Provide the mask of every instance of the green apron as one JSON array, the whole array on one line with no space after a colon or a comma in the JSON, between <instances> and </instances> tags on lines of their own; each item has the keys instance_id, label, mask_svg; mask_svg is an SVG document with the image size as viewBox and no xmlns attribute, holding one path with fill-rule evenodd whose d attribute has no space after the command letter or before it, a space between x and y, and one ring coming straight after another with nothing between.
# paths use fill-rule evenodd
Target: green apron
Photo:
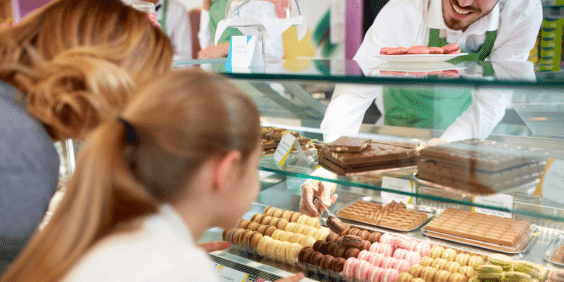
<instances>
[{"instance_id":1,"label":"green apron","mask_svg":"<svg viewBox=\"0 0 564 282\"><path fill-rule=\"evenodd\" d=\"M387 125L420 128L444 130L454 122L472 103L471 89L460 89L460 87L441 87L435 90L435 86L418 86L416 87L384 87L383 91L384 117L384 123ZM469 54L449 61L454 64L465 61L484 61L490 54L497 35L497 31L487 31L485 43L477 53L465 52ZM439 37L440 30L436 29L430 29L429 43L428 47L441 47L449 44ZM493 74L493 69L488 61L483 63L485 77Z\"/></svg>"},{"instance_id":2,"label":"green apron","mask_svg":"<svg viewBox=\"0 0 564 282\"><path fill-rule=\"evenodd\" d=\"M161 20L158 20L159 25L160 24L162 30L166 35L167 33L166 20L168 8L168 0L164 0L163 3L163 8Z\"/></svg>"}]
</instances>

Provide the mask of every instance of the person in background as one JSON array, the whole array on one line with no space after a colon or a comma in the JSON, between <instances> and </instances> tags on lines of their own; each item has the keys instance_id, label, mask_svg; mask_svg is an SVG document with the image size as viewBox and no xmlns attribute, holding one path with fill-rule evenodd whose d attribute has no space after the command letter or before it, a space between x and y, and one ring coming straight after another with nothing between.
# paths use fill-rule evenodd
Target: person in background
<instances>
[{"instance_id":1,"label":"person in background","mask_svg":"<svg viewBox=\"0 0 564 282\"><path fill-rule=\"evenodd\" d=\"M383 8L368 31L354 59L363 68L374 67L384 62L376 57L382 47L410 47L420 45L431 47L440 47L456 42L467 56L459 57L457 61L482 61L486 67L489 61L526 61L535 43L542 21L542 5L540 0L391 0ZM441 137L430 140L429 145L433 145L471 138L484 139L490 134L494 127L503 117L512 93L497 90L444 88L440 91L431 87L420 87L415 88L395 87L337 85L320 128L330 133L325 135L324 142L332 142L345 132L351 133L359 131L364 113L377 97L382 95L386 125L426 128L444 130ZM302 196L300 211L309 215L318 215L311 200L314 195L318 196L329 207L337 197L331 198L336 185L317 181L306 181L302 187ZM313 174L328 175L327 171L318 171Z\"/></svg>"},{"instance_id":2,"label":"person in background","mask_svg":"<svg viewBox=\"0 0 564 282\"><path fill-rule=\"evenodd\" d=\"M194 69L174 71L153 80L142 87L121 114L105 121L88 137L78 159L77 168L67 188L67 192L48 225L31 239L29 244L0 280L5 281L220 281L211 259L194 243L208 227L217 226L227 229L235 225L252 204L259 192L258 165L261 155L259 112L249 97L221 76ZM304 275L299 273L282 281L299 281Z\"/></svg>"},{"instance_id":3,"label":"person in background","mask_svg":"<svg viewBox=\"0 0 564 282\"><path fill-rule=\"evenodd\" d=\"M210 22L210 18L209 11L213 2L210 0L202 0L202 7L200 13L200 26L198 36L199 43L201 50L203 50L212 45L213 41L210 28L209 26Z\"/></svg>"},{"instance_id":4,"label":"person in background","mask_svg":"<svg viewBox=\"0 0 564 282\"><path fill-rule=\"evenodd\" d=\"M71 138L82 139L102 121L121 111L131 96L137 82L149 80L170 70L172 59L172 48L168 37L148 21L146 15L122 4L117 0L108 0L103 2L86 0L61 0L53 1L31 13L14 27L0 28L0 274L25 245L44 216L51 198L56 190L59 173L59 157L52 142Z\"/></svg>"},{"instance_id":5,"label":"person in background","mask_svg":"<svg viewBox=\"0 0 564 282\"><path fill-rule=\"evenodd\" d=\"M192 49L191 28L189 14L183 4L175 0L142 0L144 1L155 4L156 18L161 28L170 38L173 46L174 52L173 60L176 61L192 60Z\"/></svg>"}]
</instances>

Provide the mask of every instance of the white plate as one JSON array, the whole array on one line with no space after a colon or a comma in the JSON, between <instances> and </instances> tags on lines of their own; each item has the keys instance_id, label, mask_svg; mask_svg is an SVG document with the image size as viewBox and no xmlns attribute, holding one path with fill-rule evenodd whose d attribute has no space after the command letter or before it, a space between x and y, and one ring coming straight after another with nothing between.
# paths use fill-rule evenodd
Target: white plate
<instances>
[{"instance_id":1,"label":"white plate","mask_svg":"<svg viewBox=\"0 0 564 282\"><path fill-rule=\"evenodd\" d=\"M442 62L461 56L469 54L467 53L461 53L457 54L436 54L414 55L376 55L377 58L390 62L401 63L411 63L415 62L420 63Z\"/></svg>"}]
</instances>

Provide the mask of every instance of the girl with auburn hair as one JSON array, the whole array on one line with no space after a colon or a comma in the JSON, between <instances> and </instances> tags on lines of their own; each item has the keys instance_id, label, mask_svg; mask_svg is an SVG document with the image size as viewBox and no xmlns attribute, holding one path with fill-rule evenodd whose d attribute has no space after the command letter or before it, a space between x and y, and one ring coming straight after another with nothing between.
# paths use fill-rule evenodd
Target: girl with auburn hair
<instances>
[{"instance_id":1,"label":"girl with auburn hair","mask_svg":"<svg viewBox=\"0 0 564 282\"><path fill-rule=\"evenodd\" d=\"M103 123L88 137L78 159L77 168L68 185L66 194L45 229L36 233L19 257L0 280L8 281L219 281L212 262L194 243L208 227L231 228L249 208L260 190L257 169L261 154L259 112L248 97L222 77L194 70L184 70L169 73L143 86L120 116ZM304 275L300 273L283 281L299 281Z\"/></svg>"},{"instance_id":2,"label":"girl with auburn hair","mask_svg":"<svg viewBox=\"0 0 564 282\"><path fill-rule=\"evenodd\" d=\"M121 111L129 99L136 84L170 71L173 54L171 44L167 36L148 21L147 15L123 4L118 0L93 1L89 0L54 0L28 16L14 27L0 27L0 273L17 256L40 222L57 187L59 159L53 142L70 138L82 139L101 122Z\"/></svg>"}]
</instances>

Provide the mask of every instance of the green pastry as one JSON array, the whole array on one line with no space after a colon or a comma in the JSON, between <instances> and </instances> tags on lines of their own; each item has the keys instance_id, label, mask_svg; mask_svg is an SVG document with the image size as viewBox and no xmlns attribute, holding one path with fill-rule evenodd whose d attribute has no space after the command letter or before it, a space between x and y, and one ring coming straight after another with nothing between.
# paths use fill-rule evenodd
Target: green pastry
<instances>
[{"instance_id":1,"label":"green pastry","mask_svg":"<svg viewBox=\"0 0 564 282\"><path fill-rule=\"evenodd\" d=\"M536 264L527 261L519 260L513 265L514 271L524 273L533 276L533 274L532 274L535 270Z\"/></svg>"},{"instance_id":2,"label":"green pastry","mask_svg":"<svg viewBox=\"0 0 564 282\"><path fill-rule=\"evenodd\" d=\"M505 271L510 271L512 267L512 261L510 257L506 255L500 254L493 254L489 256L487 260L489 264L494 265L500 266Z\"/></svg>"},{"instance_id":3,"label":"green pastry","mask_svg":"<svg viewBox=\"0 0 564 282\"><path fill-rule=\"evenodd\" d=\"M501 266L493 265L481 265L477 270L477 278L481 281L501 281L503 277L503 270Z\"/></svg>"},{"instance_id":4,"label":"green pastry","mask_svg":"<svg viewBox=\"0 0 564 282\"><path fill-rule=\"evenodd\" d=\"M504 273L503 282L528 282L531 278L531 276L527 274L519 272L506 272Z\"/></svg>"}]
</instances>

